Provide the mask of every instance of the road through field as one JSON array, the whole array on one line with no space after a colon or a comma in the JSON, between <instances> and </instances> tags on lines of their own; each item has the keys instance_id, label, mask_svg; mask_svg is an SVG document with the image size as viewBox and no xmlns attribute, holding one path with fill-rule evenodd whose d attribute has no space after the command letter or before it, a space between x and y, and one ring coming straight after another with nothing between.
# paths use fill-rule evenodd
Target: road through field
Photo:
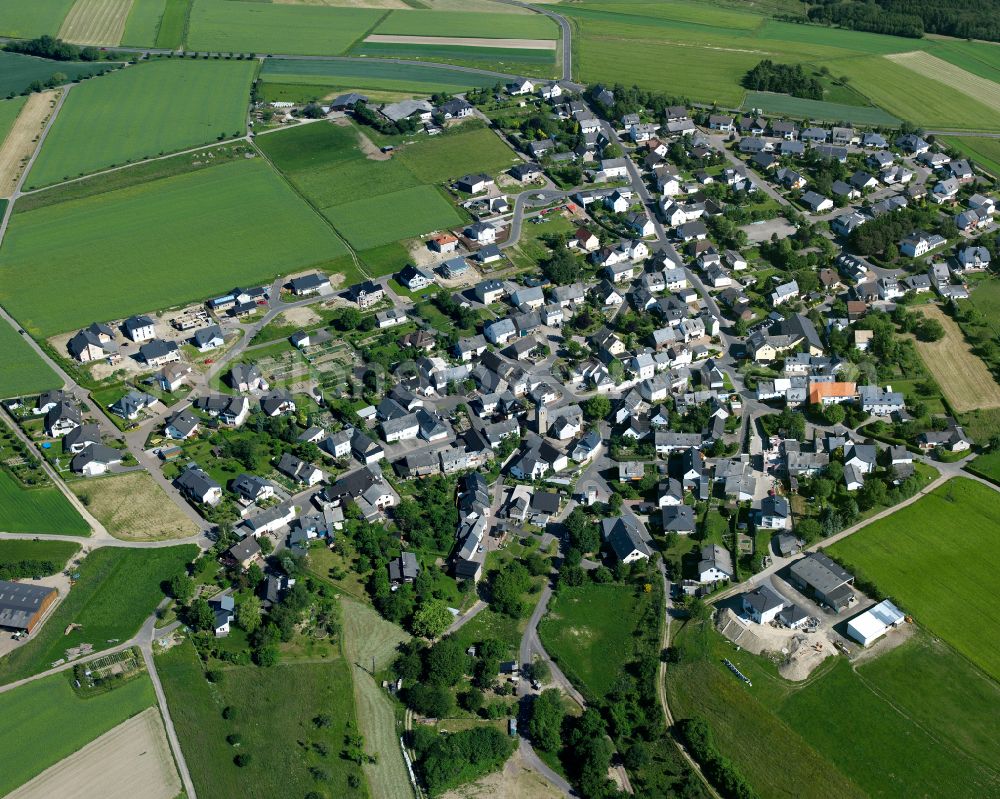
<instances>
[{"instance_id":1,"label":"road through field","mask_svg":"<svg viewBox=\"0 0 1000 799\"><path fill-rule=\"evenodd\" d=\"M48 769L8 795L6 799L44 799L73 796L79 799L174 799L183 788L174 766L159 714L155 708L149 708L105 733L73 754Z\"/></svg>"},{"instance_id":2,"label":"road through field","mask_svg":"<svg viewBox=\"0 0 1000 799\"><path fill-rule=\"evenodd\" d=\"M28 159L33 160L33 153L36 148L36 139L39 135L48 114L53 111L52 102L58 94L57 89L31 94L15 121L7 137L0 148L0 196L11 196L19 186L19 178L26 174L27 169L22 169L22 164Z\"/></svg>"}]
</instances>

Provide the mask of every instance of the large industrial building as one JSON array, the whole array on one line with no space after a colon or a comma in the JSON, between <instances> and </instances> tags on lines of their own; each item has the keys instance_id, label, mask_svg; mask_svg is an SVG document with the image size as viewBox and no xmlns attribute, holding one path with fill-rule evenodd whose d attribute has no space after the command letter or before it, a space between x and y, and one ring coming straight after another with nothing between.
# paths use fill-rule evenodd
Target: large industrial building
<instances>
[{"instance_id":1,"label":"large industrial building","mask_svg":"<svg viewBox=\"0 0 1000 799\"><path fill-rule=\"evenodd\" d=\"M57 589L49 587L5 581L0 581L0 628L31 632L58 595Z\"/></svg>"}]
</instances>

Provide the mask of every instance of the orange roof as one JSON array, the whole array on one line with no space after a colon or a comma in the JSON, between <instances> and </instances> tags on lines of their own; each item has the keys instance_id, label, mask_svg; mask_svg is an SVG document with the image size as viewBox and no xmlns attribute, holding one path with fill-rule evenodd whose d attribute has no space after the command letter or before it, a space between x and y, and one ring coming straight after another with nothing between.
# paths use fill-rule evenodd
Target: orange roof
<instances>
[{"instance_id":1,"label":"orange roof","mask_svg":"<svg viewBox=\"0 0 1000 799\"><path fill-rule=\"evenodd\" d=\"M813 382L810 386L810 392L809 399L811 404L820 404L824 398L838 398L856 395L856 384L853 382Z\"/></svg>"},{"instance_id":2,"label":"orange roof","mask_svg":"<svg viewBox=\"0 0 1000 799\"><path fill-rule=\"evenodd\" d=\"M457 237L448 233L433 236L432 241L439 243L449 243L458 241Z\"/></svg>"}]
</instances>

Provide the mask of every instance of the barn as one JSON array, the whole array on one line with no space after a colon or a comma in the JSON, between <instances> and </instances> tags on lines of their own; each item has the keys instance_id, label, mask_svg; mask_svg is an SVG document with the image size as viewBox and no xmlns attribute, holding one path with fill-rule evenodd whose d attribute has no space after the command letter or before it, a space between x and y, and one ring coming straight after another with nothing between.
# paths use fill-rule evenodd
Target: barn
<instances>
[{"instance_id":1,"label":"barn","mask_svg":"<svg viewBox=\"0 0 1000 799\"><path fill-rule=\"evenodd\" d=\"M847 631L849 635L864 646L868 647L889 630L904 622L906 615L888 600L884 600L848 622Z\"/></svg>"},{"instance_id":2,"label":"barn","mask_svg":"<svg viewBox=\"0 0 1000 799\"><path fill-rule=\"evenodd\" d=\"M55 588L5 581L0 581L0 628L31 632L57 597L58 593Z\"/></svg>"}]
</instances>

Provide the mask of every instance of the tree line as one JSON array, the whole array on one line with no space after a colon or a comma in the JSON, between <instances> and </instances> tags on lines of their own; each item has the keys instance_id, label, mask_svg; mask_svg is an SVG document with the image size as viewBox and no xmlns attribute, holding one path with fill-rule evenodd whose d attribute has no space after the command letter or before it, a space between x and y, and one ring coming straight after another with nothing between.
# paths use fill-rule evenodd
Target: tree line
<instances>
[{"instance_id":1,"label":"tree line","mask_svg":"<svg viewBox=\"0 0 1000 799\"><path fill-rule=\"evenodd\" d=\"M21 41L11 41L6 44L4 49L10 52L61 61L99 61L102 55L100 50L94 46L81 47L68 43L48 35L44 35L34 39Z\"/></svg>"},{"instance_id":2,"label":"tree line","mask_svg":"<svg viewBox=\"0 0 1000 799\"><path fill-rule=\"evenodd\" d=\"M1000 41L1000 2L989 0L982 2L971 0L870 0L866 2L835 0L820 0L808 12L808 20L821 24L836 25L857 30L915 38L921 38L926 32L963 38L971 38Z\"/></svg>"}]
</instances>

